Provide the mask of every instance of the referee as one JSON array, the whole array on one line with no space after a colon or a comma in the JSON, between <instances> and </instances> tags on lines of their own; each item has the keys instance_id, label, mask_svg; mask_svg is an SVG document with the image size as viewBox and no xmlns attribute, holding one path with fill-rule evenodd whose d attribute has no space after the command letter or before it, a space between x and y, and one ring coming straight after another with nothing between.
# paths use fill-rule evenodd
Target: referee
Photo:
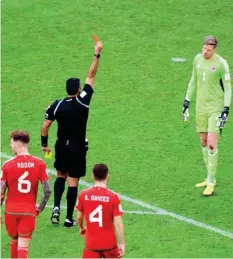
<instances>
[{"instance_id":1,"label":"referee","mask_svg":"<svg viewBox=\"0 0 233 259\"><path fill-rule=\"evenodd\" d=\"M66 87L67 97L63 99L54 101L47 109L45 113L45 120L42 127L41 134L41 144L43 152L52 152L48 145L48 131L54 120L57 120L57 139L55 145L55 159L54 166L57 171L57 177L54 184L54 207L52 213L51 220L52 224L59 224L60 210L60 203L65 187L66 178L68 183L67 197L67 212L66 219L64 223L64 227L72 227L77 223L73 218L73 213L78 193L78 186L79 178L85 176L86 172L86 154L88 147L88 143L86 139L86 129L89 110L89 106L93 92L94 81L99 63L100 54L102 49L102 43L98 42L95 46L95 54L83 89L81 91L80 79L76 78L71 78L66 81Z\"/></svg>"}]
</instances>

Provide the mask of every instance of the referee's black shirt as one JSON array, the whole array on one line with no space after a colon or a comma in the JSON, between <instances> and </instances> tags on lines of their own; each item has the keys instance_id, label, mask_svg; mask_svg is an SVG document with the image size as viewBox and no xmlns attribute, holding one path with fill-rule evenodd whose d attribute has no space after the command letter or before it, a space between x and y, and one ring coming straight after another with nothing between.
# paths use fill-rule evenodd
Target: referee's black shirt
<instances>
[{"instance_id":1,"label":"referee's black shirt","mask_svg":"<svg viewBox=\"0 0 233 259\"><path fill-rule=\"evenodd\" d=\"M58 139L65 140L75 141L81 145L81 146L85 146L86 129L89 111L89 105L92 97L93 91L92 87L86 83L83 89L78 97L67 97L61 100L57 100L51 105L47 109L45 113L45 119L53 121L56 120L58 125L57 135Z\"/></svg>"}]
</instances>

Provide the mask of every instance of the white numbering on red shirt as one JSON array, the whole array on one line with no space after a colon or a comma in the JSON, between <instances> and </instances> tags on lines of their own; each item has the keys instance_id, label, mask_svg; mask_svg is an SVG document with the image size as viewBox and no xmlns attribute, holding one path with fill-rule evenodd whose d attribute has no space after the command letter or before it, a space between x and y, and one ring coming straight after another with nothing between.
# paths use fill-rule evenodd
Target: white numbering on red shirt
<instances>
[{"instance_id":1,"label":"white numbering on red shirt","mask_svg":"<svg viewBox=\"0 0 233 259\"><path fill-rule=\"evenodd\" d=\"M96 222L99 223L99 227L103 227L103 214L102 207L104 206L100 205L97 208L92 211L89 215L89 221L92 223Z\"/></svg>"},{"instance_id":2,"label":"white numbering on red shirt","mask_svg":"<svg viewBox=\"0 0 233 259\"><path fill-rule=\"evenodd\" d=\"M25 171L18 179L18 191L22 193L29 193L31 189L31 182L29 180L25 180L25 179L29 174L29 172Z\"/></svg>"}]
</instances>

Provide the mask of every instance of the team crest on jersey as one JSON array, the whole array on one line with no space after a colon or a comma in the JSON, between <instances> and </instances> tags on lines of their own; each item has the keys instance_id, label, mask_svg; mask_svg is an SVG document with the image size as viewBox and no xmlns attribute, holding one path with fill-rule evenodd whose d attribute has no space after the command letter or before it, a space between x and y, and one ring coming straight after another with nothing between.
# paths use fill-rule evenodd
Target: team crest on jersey
<instances>
[{"instance_id":1,"label":"team crest on jersey","mask_svg":"<svg viewBox=\"0 0 233 259\"><path fill-rule=\"evenodd\" d=\"M214 72L216 70L216 66L212 66L212 69L210 69Z\"/></svg>"}]
</instances>

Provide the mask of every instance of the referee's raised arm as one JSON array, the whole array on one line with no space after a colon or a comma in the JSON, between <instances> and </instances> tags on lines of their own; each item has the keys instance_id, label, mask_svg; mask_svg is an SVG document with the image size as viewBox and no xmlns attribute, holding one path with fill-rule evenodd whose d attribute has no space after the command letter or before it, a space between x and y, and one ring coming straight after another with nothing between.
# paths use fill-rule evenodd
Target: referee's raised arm
<instances>
[{"instance_id":1,"label":"referee's raised arm","mask_svg":"<svg viewBox=\"0 0 233 259\"><path fill-rule=\"evenodd\" d=\"M102 43L97 41L97 42L94 48L94 57L91 65L83 88L81 90L81 80L76 77L72 77L66 80L66 90L67 96L54 102L46 109L45 116L45 120L42 127L41 134L41 140L42 150L48 154L47 157L51 157L51 151L48 145L48 136L49 128L55 120L57 123L57 137L54 148L55 152L54 166L57 172L57 177L54 183L54 205L50 219L52 224L59 224L60 220L60 205L66 182L68 186L67 195L67 201L66 218L64 224L65 227L72 227L77 223L73 217L74 209L78 192L78 188L79 178L86 176L86 157L88 149L88 142L86 132L90 105L94 91L93 86L99 62L100 55L102 48Z\"/></svg>"},{"instance_id":2,"label":"referee's raised arm","mask_svg":"<svg viewBox=\"0 0 233 259\"><path fill-rule=\"evenodd\" d=\"M94 87L94 81L96 74L99 63L100 54L102 50L103 45L102 42L97 42L95 46L95 51L94 58L92 62L91 66L89 70L88 75L86 79L85 84L87 84L91 86L93 89Z\"/></svg>"}]
</instances>

